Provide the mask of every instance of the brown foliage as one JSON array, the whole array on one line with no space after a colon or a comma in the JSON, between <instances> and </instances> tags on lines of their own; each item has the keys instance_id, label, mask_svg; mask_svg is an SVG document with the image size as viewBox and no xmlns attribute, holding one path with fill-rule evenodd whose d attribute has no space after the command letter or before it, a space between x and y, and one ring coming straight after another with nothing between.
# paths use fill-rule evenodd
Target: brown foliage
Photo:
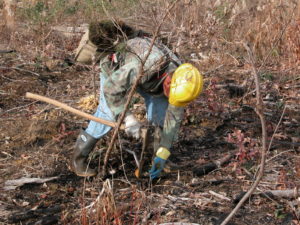
<instances>
[{"instance_id":1,"label":"brown foliage","mask_svg":"<svg viewBox=\"0 0 300 225\"><path fill-rule=\"evenodd\" d=\"M299 65L300 63L300 16L298 20L296 20L290 24L287 30L286 40L288 59L288 63L289 61L290 65Z\"/></svg>"}]
</instances>

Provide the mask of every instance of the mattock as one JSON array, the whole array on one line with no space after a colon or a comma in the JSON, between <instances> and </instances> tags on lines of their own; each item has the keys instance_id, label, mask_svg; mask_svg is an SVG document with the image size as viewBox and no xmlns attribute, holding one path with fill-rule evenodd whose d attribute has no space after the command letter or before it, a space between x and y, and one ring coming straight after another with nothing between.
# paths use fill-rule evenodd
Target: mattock
<instances>
[{"instance_id":1,"label":"mattock","mask_svg":"<svg viewBox=\"0 0 300 225\"><path fill-rule=\"evenodd\" d=\"M145 153L147 149L149 142L148 144L149 136L149 129L148 127L145 127L141 128L142 146L142 147L139 159L137 155L134 151L126 149L125 150L125 151L133 155L137 168L134 173L137 178L139 178L142 176L143 172L143 167L145 159Z\"/></svg>"},{"instance_id":2,"label":"mattock","mask_svg":"<svg viewBox=\"0 0 300 225\"><path fill-rule=\"evenodd\" d=\"M149 128L147 127L141 129L142 143L142 150L140 155L139 166L135 171L135 176L138 178L140 178L143 173L143 167L145 159L145 153L148 147L149 137Z\"/></svg>"}]
</instances>

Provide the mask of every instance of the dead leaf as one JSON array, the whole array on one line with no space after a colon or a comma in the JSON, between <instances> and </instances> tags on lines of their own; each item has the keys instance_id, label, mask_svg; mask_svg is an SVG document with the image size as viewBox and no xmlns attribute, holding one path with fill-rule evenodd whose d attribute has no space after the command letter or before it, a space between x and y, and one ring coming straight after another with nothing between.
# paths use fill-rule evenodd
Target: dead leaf
<instances>
[{"instance_id":1,"label":"dead leaf","mask_svg":"<svg viewBox=\"0 0 300 225\"><path fill-rule=\"evenodd\" d=\"M287 139L287 136L281 133L276 133L278 134L274 134L274 138L278 138L280 140Z\"/></svg>"},{"instance_id":2,"label":"dead leaf","mask_svg":"<svg viewBox=\"0 0 300 225\"><path fill-rule=\"evenodd\" d=\"M80 108L84 110L93 110L97 107L97 103L98 101L95 97L95 95L91 95L84 97L80 98L79 103L78 101L79 107Z\"/></svg>"},{"instance_id":3,"label":"dead leaf","mask_svg":"<svg viewBox=\"0 0 300 225\"><path fill-rule=\"evenodd\" d=\"M60 60L49 60L45 62L46 67L51 71L54 71L56 68L57 70L57 68L60 64Z\"/></svg>"}]
</instances>

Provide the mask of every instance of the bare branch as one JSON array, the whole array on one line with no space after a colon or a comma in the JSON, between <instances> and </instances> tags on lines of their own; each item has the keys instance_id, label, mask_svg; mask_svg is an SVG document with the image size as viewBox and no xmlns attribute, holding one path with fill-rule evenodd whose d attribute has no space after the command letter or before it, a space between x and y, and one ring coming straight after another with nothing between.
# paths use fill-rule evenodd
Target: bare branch
<instances>
[{"instance_id":1,"label":"bare branch","mask_svg":"<svg viewBox=\"0 0 300 225\"><path fill-rule=\"evenodd\" d=\"M257 103L256 108L256 112L259 117L261 122L262 136L261 162L260 163L259 171L255 181L247 192L232 211L231 212L225 219L221 224L222 225L226 225L231 219L243 204L252 194L258 185L264 174L265 163L266 159L266 154L267 144L266 146L267 141L266 124L264 114L264 104L261 95L260 79L256 68L253 53L252 51L247 44L244 43L244 46L248 53L250 62L252 66L252 71L254 78L256 86L256 97Z\"/></svg>"},{"instance_id":2,"label":"bare branch","mask_svg":"<svg viewBox=\"0 0 300 225\"><path fill-rule=\"evenodd\" d=\"M272 136L270 142L269 141L268 152L269 152L271 148L274 138L274 137L278 130L279 126L281 123L283 119L284 114L285 116L286 107L287 106L285 106L282 113L279 121L278 124L277 124Z\"/></svg>"},{"instance_id":3,"label":"bare branch","mask_svg":"<svg viewBox=\"0 0 300 225\"><path fill-rule=\"evenodd\" d=\"M144 59L141 64L140 68L139 69L139 74L136 79L136 80L129 93L128 96L127 100L125 104L124 110L120 116L119 116L116 128L115 127L113 135L112 137L104 159L104 164L102 170L102 176L105 176L107 173L107 165L110 154L112 150L119 131L121 125L124 119L132 98L138 85L140 80L144 74L143 68L145 63L149 56L156 40L157 38L162 25L170 11L175 5L176 4L178 0L177 0L173 2L173 3L167 10L163 18L157 28L154 34L148 51Z\"/></svg>"}]
</instances>

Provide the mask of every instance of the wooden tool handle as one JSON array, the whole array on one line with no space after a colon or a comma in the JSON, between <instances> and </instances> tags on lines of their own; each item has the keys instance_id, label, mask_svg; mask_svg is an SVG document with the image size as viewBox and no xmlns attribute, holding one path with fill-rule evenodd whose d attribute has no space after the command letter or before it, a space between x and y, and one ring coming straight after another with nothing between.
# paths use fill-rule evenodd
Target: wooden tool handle
<instances>
[{"instance_id":1,"label":"wooden tool handle","mask_svg":"<svg viewBox=\"0 0 300 225\"><path fill-rule=\"evenodd\" d=\"M26 98L30 98L45 102L56 106L66 110L73 113L77 115L93 121L98 122L111 127L116 127L117 123L99 118L89 114L76 109L69 106L56 100L50 99L50 98L28 92L25 94ZM121 129L124 129L123 125L122 127L121 125Z\"/></svg>"}]
</instances>

